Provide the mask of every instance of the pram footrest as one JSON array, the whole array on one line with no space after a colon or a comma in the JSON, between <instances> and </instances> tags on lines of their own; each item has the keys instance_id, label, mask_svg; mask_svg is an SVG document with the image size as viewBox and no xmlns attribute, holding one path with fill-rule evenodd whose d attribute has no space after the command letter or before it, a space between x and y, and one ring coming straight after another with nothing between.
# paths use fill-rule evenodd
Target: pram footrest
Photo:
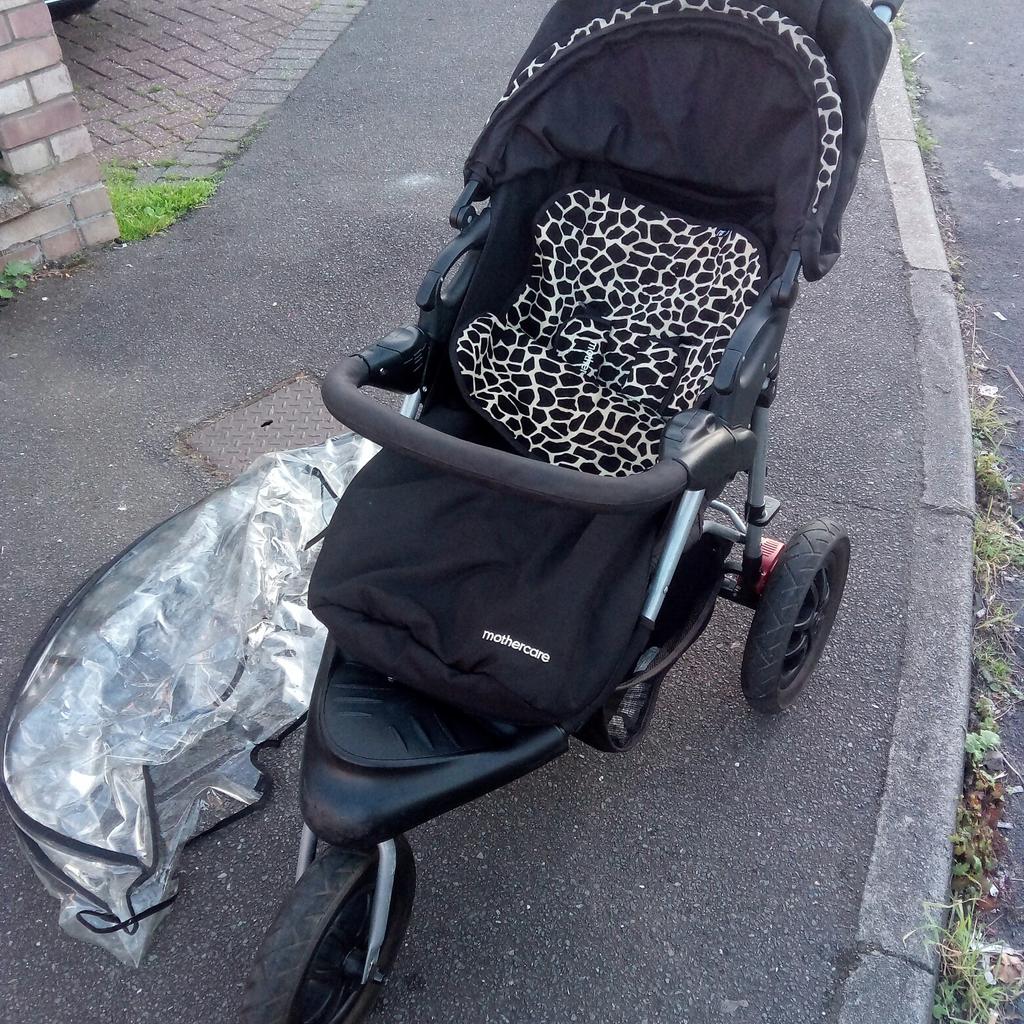
<instances>
[{"instance_id":1,"label":"pram footrest","mask_svg":"<svg viewBox=\"0 0 1024 1024\"><path fill-rule=\"evenodd\" d=\"M525 727L475 718L404 687L365 666L346 663L329 643L310 706L303 757L301 803L304 820L319 838L334 845L371 845L394 836L520 777L567 751L568 735L559 727Z\"/></svg>"}]
</instances>

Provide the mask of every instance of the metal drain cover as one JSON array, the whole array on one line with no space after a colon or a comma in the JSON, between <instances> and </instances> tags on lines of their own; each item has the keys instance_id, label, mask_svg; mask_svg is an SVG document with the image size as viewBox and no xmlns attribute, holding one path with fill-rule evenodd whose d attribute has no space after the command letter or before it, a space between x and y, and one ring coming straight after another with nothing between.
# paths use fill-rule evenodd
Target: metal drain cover
<instances>
[{"instance_id":1,"label":"metal drain cover","mask_svg":"<svg viewBox=\"0 0 1024 1024\"><path fill-rule=\"evenodd\" d=\"M284 383L250 403L229 411L187 432L183 439L187 448L201 456L218 471L232 478L243 470L257 457L267 453L318 444L345 431L323 406L318 382L304 375Z\"/></svg>"}]
</instances>

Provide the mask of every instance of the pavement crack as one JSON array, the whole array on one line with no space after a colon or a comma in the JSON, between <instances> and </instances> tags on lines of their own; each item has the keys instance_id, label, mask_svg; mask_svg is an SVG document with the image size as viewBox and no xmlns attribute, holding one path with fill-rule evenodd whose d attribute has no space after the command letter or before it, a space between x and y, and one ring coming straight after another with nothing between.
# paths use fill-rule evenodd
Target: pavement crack
<instances>
[{"instance_id":1,"label":"pavement crack","mask_svg":"<svg viewBox=\"0 0 1024 1024\"><path fill-rule=\"evenodd\" d=\"M938 504L923 500L919 503L921 508L930 511L938 513L941 515L954 517L963 518L972 523L976 517L976 513L974 509L958 506L954 506Z\"/></svg>"},{"instance_id":2,"label":"pavement crack","mask_svg":"<svg viewBox=\"0 0 1024 1024\"><path fill-rule=\"evenodd\" d=\"M933 967L923 960L905 951L890 950L873 943L868 943L857 941L855 948L855 955L859 960L866 956L879 956L898 961L930 975L934 973Z\"/></svg>"},{"instance_id":3,"label":"pavement crack","mask_svg":"<svg viewBox=\"0 0 1024 1024\"><path fill-rule=\"evenodd\" d=\"M824 494L813 490L793 487L789 491L790 497L808 498L832 504L835 508L841 506L854 509L858 509L895 516L905 515L909 508L936 513L940 515L965 519L972 523L975 517L975 511L969 507L940 504L921 499L909 506L894 504L879 504L855 496L840 498L834 495Z\"/></svg>"},{"instance_id":4,"label":"pavement crack","mask_svg":"<svg viewBox=\"0 0 1024 1024\"><path fill-rule=\"evenodd\" d=\"M895 516L906 514L906 506L875 504L861 498L831 495L810 489L791 486L787 492L790 499L795 498L813 499L836 508L841 507L867 510Z\"/></svg>"},{"instance_id":5,"label":"pavement crack","mask_svg":"<svg viewBox=\"0 0 1024 1024\"><path fill-rule=\"evenodd\" d=\"M836 974L830 987L826 1008L826 1020L831 1024L837 1024L846 1019L843 1011L848 997L849 988L858 969L867 963L869 958L890 960L903 965L934 980L935 970L922 960L903 950L892 950L875 943L858 940L854 945L841 952L835 962Z\"/></svg>"},{"instance_id":6,"label":"pavement crack","mask_svg":"<svg viewBox=\"0 0 1024 1024\"><path fill-rule=\"evenodd\" d=\"M893 515L898 515L902 510L896 508L891 506L875 504L854 498L849 501L851 507Z\"/></svg>"}]
</instances>

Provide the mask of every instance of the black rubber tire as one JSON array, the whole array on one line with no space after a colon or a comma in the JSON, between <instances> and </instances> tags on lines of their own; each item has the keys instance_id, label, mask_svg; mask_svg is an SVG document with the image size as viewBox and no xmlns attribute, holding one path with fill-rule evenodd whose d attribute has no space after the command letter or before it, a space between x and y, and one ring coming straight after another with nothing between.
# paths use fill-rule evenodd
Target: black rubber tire
<instances>
[{"instance_id":1,"label":"black rubber tire","mask_svg":"<svg viewBox=\"0 0 1024 1024\"><path fill-rule=\"evenodd\" d=\"M849 537L843 528L831 520L820 519L807 524L790 538L769 578L755 611L746 646L741 671L743 692L750 705L760 713L775 714L788 709L799 696L816 665L833 626L847 578L850 556ZM813 625L801 630L796 627L805 620Z\"/></svg>"},{"instance_id":2,"label":"black rubber tire","mask_svg":"<svg viewBox=\"0 0 1024 1024\"><path fill-rule=\"evenodd\" d=\"M396 839L397 858L391 912L375 975L365 986L358 986L352 1002L341 1017L304 1016L300 1002L307 971L320 942L349 899L365 900L367 883L371 888L376 875L377 853L330 848L310 866L289 894L263 939L245 987L240 1018L242 1024L355 1024L364 1019L377 999L396 956L410 918L415 889L415 866L412 852L404 835Z\"/></svg>"}]
</instances>

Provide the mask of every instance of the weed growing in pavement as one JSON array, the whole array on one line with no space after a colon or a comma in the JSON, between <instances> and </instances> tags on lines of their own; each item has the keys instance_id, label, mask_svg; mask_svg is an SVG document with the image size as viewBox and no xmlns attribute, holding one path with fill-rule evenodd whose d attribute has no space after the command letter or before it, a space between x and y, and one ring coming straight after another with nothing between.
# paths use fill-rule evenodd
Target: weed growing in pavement
<instances>
[{"instance_id":1,"label":"weed growing in pavement","mask_svg":"<svg viewBox=\"0 0 1024 1024\"><path fill-rule=\"evenodd\" d=\"M105 176L114 212L122 239L126 241L136 241L147 238L164 230L190 210L205 204L215 192L220 182L214 177L175 180L153 183L138 183L137 177L138 172L135 168L109 164L105 169Z\"/></svg>"},{"instance_id":2,"label":"weed growing in pavement","mask_svg":"<svg viewBox=\"0 0 1024 1024\"><path fill-rule=\"evenodd\" d=\"M952 901L945 926L936 929L935 943L941 959L932 1017L943 1024L996 1024L1003 1019L1000 1010L1008 1008L1022 992L1018 973L1003 978L992 971L1002 965L1004 956L1012 956L1017 967L1021 963L1015 952L987 943L982 915L996 908L999 892L991 881L998 869L1006 844L999 827L1003 815L1006 793L999 755L998 705L994 699L982 693L975 698L970 729L965 738L965 784L952 839L953 859L951 886ZM976 652L977 679L982 679L982 666L1001 680L1010 680L1009 665L986 644Z\"/></svg>"},{"instance_id":3,"label":"weed growing in pavement","mask_svg":"<svg viewBox=\"0 0 1024 1024\"><path fill-rule=\"evenodd\" d=\"M965 752L975 763L982 762L986 754L999 748L1001 741L999 733L991 728L980 727L975 730L967 733L965 737Z\"/></svg>"},{"instance_id":4,"label":"weed growing in pavement","mask_svg":"<svg viewBox=\"0 0 1024 1024\"><path fill-rule=\"evenodd\" d=\"M975 456L975 473L977 497L980 503L990 504L996 500L1008 498L1008 487L1004 473L1002 461L997 454L990 451L982 451Z\"/></svg>"},{"instance_id":5,"label":"weed growing in pavement","mask_svg":"<svg viewBox=\"0 0 1024 1024\"><path fill-rule=\"evenodd\" d=\"M999 827L1005 811L1007 763L1002 755L999 720L1021 696L1014 677L1016 623L1014 613L997 595L1006 574L1024 569L1024 536L1009 504L1010 490L1000 449L1009 431L995 401L974 402L972 416L978 510L974 531L974 565L979 607L974 639L974 695L969 729L965 737L964 789L953 835L952 901L946 926L937 930L936 943L942 965L933 1010L934 1019L945 1024L996 1024L1003 1019L1002 1011L1022 994L1017 953L986 943L983 915L996 908L1000 894L997 879L1005 842ZM1006 956L1014 958L1014 969L1003 977L997 972Z\"/></svg>"},{"instance_id":6,"label":"weed growing in pavement","mask_svg":"<svg viewBox=\"0 0 1024 1024\"><path fill-rule=\"evenodd\" d=\"M940 958L941 971L937 986L933 1014L936 1020L959 1024L993 1024L1000 1020L1000 1011L1020 994L1021 986L1017 976L1019 964L1007 958L1007 954L988 948L977 916L975 901L958 899L949 907L949 924L939 935L936 942Z\"/></svg>"},{"instance_id":7,"label":"weed growing in pavement","mask_svg":"<svg viewBox=\"0 0 1024 1024\"><path fill-rule=\"evenodd\" d=\"M267 120L261 119L254 125L248 129L241 139L238 140L236 153L229 158L232 160L236 159L246 152L254 143L267 126Z\"/></svg>"},{"instance_id":8,"label":"weed growing in pavement","mask_svg":"<svg viewBox=\"0 0 1024 1024\"><path fill-rule=\"evenodd\" d=\"M1023 695L1014 683L1010 654L999 641L985 638L984 634L980 632L976 639L974 654L975 667L979 682L998 696L1006 695L1018 701Z\"/></svg>"},{"instance_id":9,"label":"weed growing in pavement","mask_svg":"<svg viewBox=\"0 0 1024 1024\"><path fill-rule=\"evenodd\" d=\"M993 502L976 517L974 532L974 553L976 578L983 594L992 594L1008 569L1024 570L1024 539L1019 525L1009 510L997 508Z\"/></svg>"},{"instance_id":10,"label":"weed growing in pavement","mask_svg":"<svg viewBox=\"0 0 1024 1024\"><path fill-rule=\"evenodd\" d=\"M33 265L25 261L14 260L7 263L0 272L0 302L5 302L12 299L27 287L30 278L34 270Z\"/></svg>"},{"instance_id":11,"label":"weed growing in pavement","mask_svg":"<svg viewBox=\"0 0 1024 1024\"><path fill-rule=\"evenodd\" d=\"M998 449L1007 436L1007 426L1005 420L1000 416L997 400L993 399L986 402L975 402L971 410L972 432L976 453L989 454L998 459Z\"/></svg>"},{"instance_id":12,"label":"weed growing in pavement","mask_svg":"<svg viewBox=\"0 0 1024 1024\"><path fill-rule=\"evenodd\" d=\"M923 121L919 118L915 117L914 121L915 139L920 150L925 157L931 156L936 147L936 142L934 137Z\"/></svg>"},{"instance_id":13,"label":"weed growing in pavement","mask_svg":"<svg viewBox=\"0 0 1024 1024\"><path fill-rule=\"evenodd\" d=\"M983 899L987 910L991 901L990 893L984 891L985 877L996 869L1004 842L997 828L1004 796L1002 786L985 773L981 773L970 792L966 794L958 810L956 825L952 839L954 856L951 889L955 899L966 898L976 901Z\"/></svg>"},{"instance_id":14,"label":"weed growing in pavement","mask_svg":"<svg viewBox=\"0 0 1024 1024\"><path fill-rule=\"evenodd\" d=\"M910 103L916 141L923 156L928 157L932 155L936 147L936 141L920 113L921 84L915 65L917 58L903 37L898 36L899 53L903 75ZM902 22L898 21L897 26L902 28Z\"/></svg>"},{"instance_id":15,"label":"weed growing in pavement","mask_svg":"<svg viewBox=\"0 0 1024 1024\"><path fill-rule=\"evenodd\" d=\"M1011 658L1015 650L1012 636L1016 630L1016 618L1012 610L996 598L991 596L978 611L978 618L975 628L975 639L977 643L994 642L1003 648Z\"/></svg>"}]
</instances>

